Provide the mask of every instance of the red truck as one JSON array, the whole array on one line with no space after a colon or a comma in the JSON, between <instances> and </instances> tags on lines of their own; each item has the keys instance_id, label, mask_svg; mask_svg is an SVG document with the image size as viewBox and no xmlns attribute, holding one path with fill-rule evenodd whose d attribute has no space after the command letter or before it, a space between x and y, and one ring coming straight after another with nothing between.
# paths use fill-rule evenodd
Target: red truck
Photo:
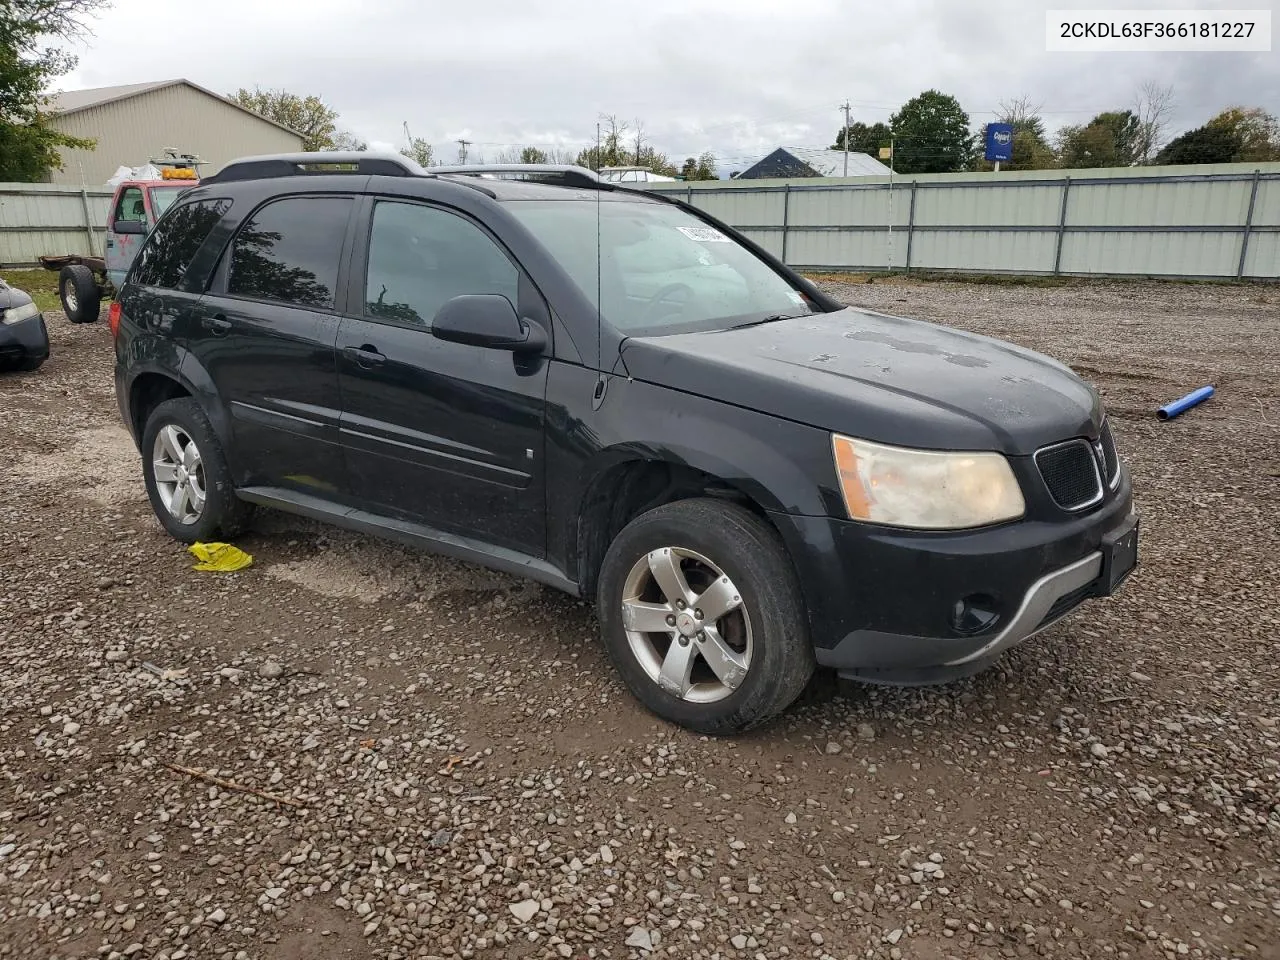
<instances>
[{"instance_id":1,"label":"red truck","mask_svg":"<svg viewBox=\"0 0 1280 960\"><path fill-rule=\"evenodd\" d=\"M124 179L117 185L112 199L107 227L104 256L59 255L39 257L43 268L59 272L59 294L64 313L72 323L91 323L98 319L101 301L114 296L147 234L180 193L199 182L198 167L203 161L171 151L165 159L149 161L160 173L160 179Z\"/></svg>"}]
</instances>

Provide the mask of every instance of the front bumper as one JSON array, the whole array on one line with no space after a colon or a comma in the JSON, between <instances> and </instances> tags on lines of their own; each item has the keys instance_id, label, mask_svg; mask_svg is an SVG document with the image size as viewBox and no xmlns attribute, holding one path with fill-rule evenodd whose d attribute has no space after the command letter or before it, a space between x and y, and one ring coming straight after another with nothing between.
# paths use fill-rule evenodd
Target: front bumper
<instances>
[{"instance_id":1,"label":"front bumper","mask_svg":"<svg viewBox=\"0 0 1280 960\"><path fill-rule=\"evenodd\" d=\"M48 358L50 349L47 329L42 313L13 324L0 324L0 360L18 362L25 360L42 361Z\"/></svg>"},{"instance_id":2,"label":"front bumper","mask_svg":"<svg viewBox=\"0 0 1280 960\"><path fill-rule=\"evenodd\" d=\"M847 676L896 683L935 683L978 672L1004 651L1048 627L1087 599L1112 593L1121 578L1112 571L1113 543L1128 534L1135 523L1129 479L1125 470L1117 491L1087 515L1050 521L1025 520L985 530L948 534L927 534L873 527L832 518L773 515L794 560L805 596L817 661ZM971 598L981 598L980 607L990 616L980 625L957 614Z\"/></svg>"}]
</instances>

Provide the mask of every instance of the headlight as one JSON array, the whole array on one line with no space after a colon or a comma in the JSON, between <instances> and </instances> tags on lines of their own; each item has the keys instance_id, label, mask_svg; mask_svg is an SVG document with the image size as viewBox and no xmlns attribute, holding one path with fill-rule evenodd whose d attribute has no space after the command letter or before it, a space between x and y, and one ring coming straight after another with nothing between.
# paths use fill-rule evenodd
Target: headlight
<instances>
[{"instance_id":1,"label":"headlight","mask_svg":"<svg viewBox=\"0 0 1280 960\"><path fill-rule=\"evenodd\" d=\"M1020 487L1005 456L992 452L939 452L892 447L833 434L833 451L842 494L850 518L891 526L938 530L973 528L1015 519L1024 514L1025 504Z\"/></svg>"},{"instance_id":2,"label":"headlight","mask_svg":"<svg viewBox=\"0 0 1280 960\"><path fill-rule=\"evenodd\" d=\"M0 319L5 325L14 324L31 318L37 316L40 312L38 308L34 302L30 302L21 306L5 309L0 317Z\"/></svg>"}]
</instances>

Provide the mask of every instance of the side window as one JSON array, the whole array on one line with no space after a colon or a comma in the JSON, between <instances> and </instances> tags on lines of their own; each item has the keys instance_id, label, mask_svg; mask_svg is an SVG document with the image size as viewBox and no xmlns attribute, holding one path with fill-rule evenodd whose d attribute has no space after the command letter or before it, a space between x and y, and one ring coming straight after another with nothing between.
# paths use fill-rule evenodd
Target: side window
<instances>
[{"instance_id":1,"label":"side window","mask_svg":"<svg viewBox=\"0 0 1280 960\"><path fill-rule=\"evenodd\" d=\"M130 186L121 191L113 217L113 222L119 220L144 221L146 217L145 202L141 188Z\"/></svg>"},{"instance_id":2,"label":"side window","mask_svg":"<svg viewBox=\"0 0 1280 960\"><path fill-rule=\"evenodd\" d=\"M519 270L487 234L462 216L418 204L384 201L376 204L372 222L365 292L366 316L429 326L440 307L451 298L470 294L499 294L518 307Z\"/></svg>"},{"instance_id":3,"label":"side window","mask_svg":"<svg viewBox=\"0 0 1280 960\"><path fill-rule=\"evenodd\" d=\"M172 289L180 284L189 265L217 223L233 204L229 199L205 199L177 206L157 224L136 258L130 280L140 285Z\"/></svg>"},{"instance_id":4,"label":"side window","mask_svg":"<svg viewBox=\"0 0 1280 960\"><path fill-rule=\"evenodd\" d=\"M352 203L349 197L296 197L271 202L259 210L243 225L233 241L227 290L232 295L309 307L330 308L334 306L340 257Z\"/></svg>"}]
</instances>

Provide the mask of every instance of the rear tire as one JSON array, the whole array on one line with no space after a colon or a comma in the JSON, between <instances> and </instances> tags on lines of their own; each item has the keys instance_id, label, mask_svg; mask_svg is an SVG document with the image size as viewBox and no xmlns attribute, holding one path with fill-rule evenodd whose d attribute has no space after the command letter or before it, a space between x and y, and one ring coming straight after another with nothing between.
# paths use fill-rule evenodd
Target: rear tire
<instances>
[{"instance_id":1,"label":"rear tire","mask_svg":"<svg viewBox=\"0 0 1280 960\"><path fill-rule=\"evenodd\" d=\"M815 668L804 603L794 568L777 533L760 518L736 504L707 499L691 499L660 506L631 521L614 540L604 558L596 596L605 647L626 684L646 707L659 716L700 733L717 735L738 732L767 721L790 706L803 691Z\"/></svg>"},{"instance_id":2,"label":"rear tire","mask_svg":"<svg viewBox=\"0 0 1280 960\"><path fill-rule=\"evenodd\" d=\"M229 539L242 532L251 517L251 506L236 498L229 468L215 433L202 409L194 399L186 397L164 401L152 411L146 421L141 444L144 477L149 499L158 519L172 537L185 543L215 539L218 535Z\"/></svg>"},{"instance_id":3,"label":"rear tire","mask_svg":"<svg viewBox=\"0 0 1280 960\"><path fill-rule=\"evenodd\" d=\"M63 267L59 274L59 293L64 313L71 323L79 324L96 322L99 317L102 291L92 271L86 266L79 264L72 264Z\"/></svg>"}]
</instances>

